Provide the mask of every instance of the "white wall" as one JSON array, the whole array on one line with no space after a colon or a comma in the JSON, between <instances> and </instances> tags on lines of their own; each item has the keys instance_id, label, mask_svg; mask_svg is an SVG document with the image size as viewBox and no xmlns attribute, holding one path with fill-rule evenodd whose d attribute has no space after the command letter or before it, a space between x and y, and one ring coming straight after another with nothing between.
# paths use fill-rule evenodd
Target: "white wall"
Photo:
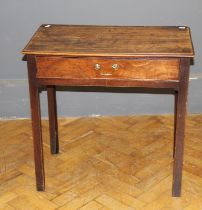
<instances>
[{"instance_id":1,"label":"white wall","mask_svg":"<svg viewBox=\"0 0 202 210\"><path fill-rule=\"evenodd\" d=\"M12 0L1 0L0 13L0 117L6 118L15 117L29 117L29 97L28 93L26 63L21 60L22 56L20 52L40 24L44 23L73 24L90 24L125 25L187 25L191 27L196 56L194 66L191 67L191 77L198 78L190 81L189 102L189 111L192 113L202 112L202 75L201 71L202 61L202 41L201 37L202 27L201 23L202 17L202 0L171 0L167 1L157 0L103 0L101 1L93 0L20 0L16 1ZM173 96L126 93L115 93L75 92L71 91L69 92L58 92L58 107L60 116L75 116L96 114L107 115L140 114L165 113L169 113L173 111ZM41 98L42 102L42 116L47 114L46 94L44 91Z\"/></svg>"}]
</instances>

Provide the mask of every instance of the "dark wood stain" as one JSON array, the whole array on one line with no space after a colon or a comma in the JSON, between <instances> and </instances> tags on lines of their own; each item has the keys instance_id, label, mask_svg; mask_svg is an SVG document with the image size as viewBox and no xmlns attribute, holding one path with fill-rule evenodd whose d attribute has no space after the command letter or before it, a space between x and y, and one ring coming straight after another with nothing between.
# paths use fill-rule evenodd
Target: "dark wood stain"
<instances>
[{"instance_id":1,"label":"dark wood stain","mask_svg":"<svg viewBox=\"0 0 202 210\"><path fill-rule=\"evenodd\" d=\"M176 102L176 118L175 127L176 125L175 132L175 139L174 137L175 142L174 155L173 176L173 196L179 197L181 194L182 175L183 159L184 146L185 126L186 117L187 103L188 87L189 75L189 71L190 59L188 58L181 58L180 65L180 72L181 72L180 76L180 80L178 94Z\"/></svg>"},{"instance_id":2,"label":"dark wood stain","mask_svg":"<svg viewBox=\"0 0 202 210\"><path fill-rule=\"evenodd\" d=\"M120 56L124 57L150 56L185 57L193 57L194 53L190 37L190 30L187 26L183 29L179 29L179 27L166 27L162 26L148 27L141 26L137 27L131 26L91 26L69 25L50 25L50 27L45 27L47 26L42 24L22 52L24 54L39 54L75 56Z\"/></svg>"},{"instance_id":3,"label":"dark wood stain","mask_svg":"<svg viewBox=\"0 0 202 210\"><path fill-rule=\"evenodd\" d=\"M55 86L48 86L47 89L48 104L49 122L50 139L50 143L51 153L53 154L57 154L59 151L58 131L57 113L57 109L56 94Z\"/></svg>"},{"instance_id":4,"label":"dark wood stain","mask_svg":"<svg viewBox=\"0 0 202 210\"><path fill-rule=\"evenodd\" d=\"M172 195L177 197L181 195L183 157L187 97L188 87L190 58L194 56L189 27L150 27L106 26L84 26L62 25L42 25L37 31L26 47L22 52L27 55L30 97L32 120L33 140L37 190L45 190L45 184L41 123L39 91L40 86L46 86L48 93L50 135L51 153L55 154L59 152L56 97L55 86L87 86L92 88L96 86L109 87L122 87L167 88L175 91L175 109L174 132L174 143L173 154L174 158L173 173L173 188ZM112 64L119 64L117 69L112 68ZM100 69L95 69L96 64L100 64Z\"/></svg>"},{"instance_id":5,"label":"dark wood stain","mask_svg":"<svg viewBox=\"0 0 202 210\"><path fill-rule=\"evenodd\" d=\"M29 56L27 57L28 61L28 76L29 82L30 102L31 111L32 123L33 138L34 154L35 166L36 182L36 186L38 191L43 191L45 188L45 181L44 168L43 147L42 135L41 124L41 117L40 104L39 89L36 80L36 66L35 57L33 56Z\"/></svg>"},{"instance_id":6,"label":"dark wood stain","mask_svg":"<svg viewBox=\"0 0 202 210\"><path fill-rule=\"evenodd\" d=\"M78 58L61 58L60 56L54 57L37 57L37 78L62 78L83 79L90 78L107 79L114 78L118 79L125 78L123 79L160 80L178 80L179 68L179 59L138 59L134 60L122 59L114 59ZM112 67L113 63L118 65L118 69L114 70ZM100 69L96 71L95 67L96 63L100 65Z\"/></svg>"}]
</instances>

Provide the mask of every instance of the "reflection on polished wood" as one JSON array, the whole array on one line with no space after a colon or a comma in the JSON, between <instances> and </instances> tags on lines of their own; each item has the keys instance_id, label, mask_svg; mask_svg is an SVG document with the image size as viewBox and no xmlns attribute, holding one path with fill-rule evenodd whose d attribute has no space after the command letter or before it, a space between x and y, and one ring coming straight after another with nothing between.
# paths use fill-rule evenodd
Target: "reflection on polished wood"
<instances>
[{"instance_id":1,"label":"reflection on polished wood","mask_svg":"<svg viewBox=\"0 0 202 210\"><path fill-rule=\"evenodd\" d=\"M171 197L172 168L173 160L172 152L173 140L173 116L163 115L161 116L136 116L84 118L71 118L59 119L60 154L54 155L50 155L49 132L48 120L43 120L42 122L44 145L46 176L47 181L45 192L37 192L35 189L35 178L33 156L31 125L31 120L18 120L0 121L0 210L28 209L49 210L55 209L64 210L75 210L112 209L159 210L165 209L176 210L197 210L201 209L202 203L201 199L202 193L202 163L201 159L202 149L202 115L190 115L187 119L185 146L184 166L182 188L182 196L178 198Z\"/></svg>"}]
</instances>

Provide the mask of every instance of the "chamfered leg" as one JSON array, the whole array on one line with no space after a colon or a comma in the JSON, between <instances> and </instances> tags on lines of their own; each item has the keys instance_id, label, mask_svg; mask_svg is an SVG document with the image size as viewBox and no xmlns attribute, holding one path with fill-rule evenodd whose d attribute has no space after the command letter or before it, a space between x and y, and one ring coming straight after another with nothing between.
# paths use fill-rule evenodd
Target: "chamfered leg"
<instances>
[{"instance_id":1,"label":"chamfered leg","mask_svg":"<svg viewBox=\"0 0 202 210\"><path fill-rule=\"evenodd\" d=\"M36 68L35 57L31 55L29 55L28 57L27 55L28 71L29 86L30 98L30 105L31 109L32 127L33 136L34 156L35 166L36 182L36 186L38 191L44 191L45 187L45 179L44 168L43 147L42 137L41 120L40 103L39 88L37 84L36 77Z\"/></svg>"},{"instance_id":2,"label":"chamfered leg","mask_svg":"<svg viewBox=\"0 0 202 210\"><path fill-rule=\"evenodd\" d=\"M181 189L182 177L183 157L184 146L185 126L186 111L187 99L188 89L189 71L190 59L188 58L181 58L180 61L180 71L179 86L177 102L176 107L176 114L177 112L176 119L176 127L174 155L173 176L173 184L172 195L176 197L182 196L181 195Z\"/></svg>"},{"instance_id":3,"label":"chamfered leg","mask_svg":"<svg viewBox=\"0 0 202 210\"><path fill-rule=\"evenodd\" d=\"M51 152L52 154L56 154L59 153L59 149L58 132L57 114L57 108L56 95L56 91L55 86L48 86L47 89L48 103L49 121L50 139L50 144Z\"/></svg>"}]
</instances>

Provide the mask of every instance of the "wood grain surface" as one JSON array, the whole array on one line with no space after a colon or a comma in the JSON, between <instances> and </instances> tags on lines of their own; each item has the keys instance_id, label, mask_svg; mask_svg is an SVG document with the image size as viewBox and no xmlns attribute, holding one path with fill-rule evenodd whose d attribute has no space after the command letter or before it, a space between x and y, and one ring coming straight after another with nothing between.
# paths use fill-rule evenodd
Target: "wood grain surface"
<instances>
[{"instance_id":1,"label":"wood grain surface","mask_svg":"<svg viewBox=\"0 0 202 210\"><path fill-rule=\"evenodd\" d=\"M133 26L104 26L58 25L41 25L28 44L21 53L26 54L41 54L75 56L118 56L125 57L150 56L184 57L194 57L194 52L190 35L190 30L188 27L148 26L147 27L141 26L137 27Z\"/></svg>"},{"instance_id":2,"label":"wood grain surface","mask_svg":"<svg viewBox=\"0 0 202 210\"><path fill-rule=\"evenodd\" d=\"M111 79L109 78L118 79L130 79L153 80L178 80L179 68L179 59L108 59L104 58L100 59L96 58L65 58L60 56L50 57L45 57L41 56L36 58L37 64L37 78L56 78L87 79L91 79L95 78L100 79ZM95 68L96 64L100 64L100 69L96 70ZM119 66L116 70L111 67L115 64Z\"/></svg>"},{"instance_id":3,"label":"wood grain surface","mask_svg":"<svg viewBox=\"0 0 202 210\"><path fill-rule=\"evenodd\" d=\"M181 181L183 157L183 148L185 121L186 100L188 85L190 57L194 56L189 27L151 27L107 26L87 26L55 25L42 25L35 34L31 40L23 51L27 56L28 65L32 115L36 173L37 189L44 190L45 183L44 180L42 138L40 122L39 89L40 85L49 85L53 86L60 85L70 86L75 85L97 86L132 87L138 87L171 88L178 91L177 110L176 129L174 129L175 137L173 188L173 196L181 196ZM55 101L53 104L49 105L49 117L55 121L57 120L55 91L49 87L49 101ZM54 154L58 152L58 141L56 133L56 123L50 127L51 137L51 150ZM99 199L103 200L103 196ZM117 68L112 67L117 66Z\"/></svg>"},{"instance_id":4,"label":"wood grain surface","mask_svg":"<svg viewBox=\"0 0 202 210\"><path fill-rule=\"evenodd\" d=\"M173 124L173 116L165 115L152 115L146 116L98 117L68 118L59 119L60 154L56 155L50 155L49 132L49 124L47 120L42 120L43 138L46 174L47 183L45 192L37 192L35 189L35 179L32 138L31 125L31 120L0 120L0 209L3 210L59 210L63 209L68 210L122 210L126 209L141 210L201 210L202 202L202 163L201 159L202 149L202 134L201 130L202 124L202 115L189 115L187 119L183 179L182 186L182 197L178 198L171 197L172 170Z\"/></svg>"}]
</instances>

